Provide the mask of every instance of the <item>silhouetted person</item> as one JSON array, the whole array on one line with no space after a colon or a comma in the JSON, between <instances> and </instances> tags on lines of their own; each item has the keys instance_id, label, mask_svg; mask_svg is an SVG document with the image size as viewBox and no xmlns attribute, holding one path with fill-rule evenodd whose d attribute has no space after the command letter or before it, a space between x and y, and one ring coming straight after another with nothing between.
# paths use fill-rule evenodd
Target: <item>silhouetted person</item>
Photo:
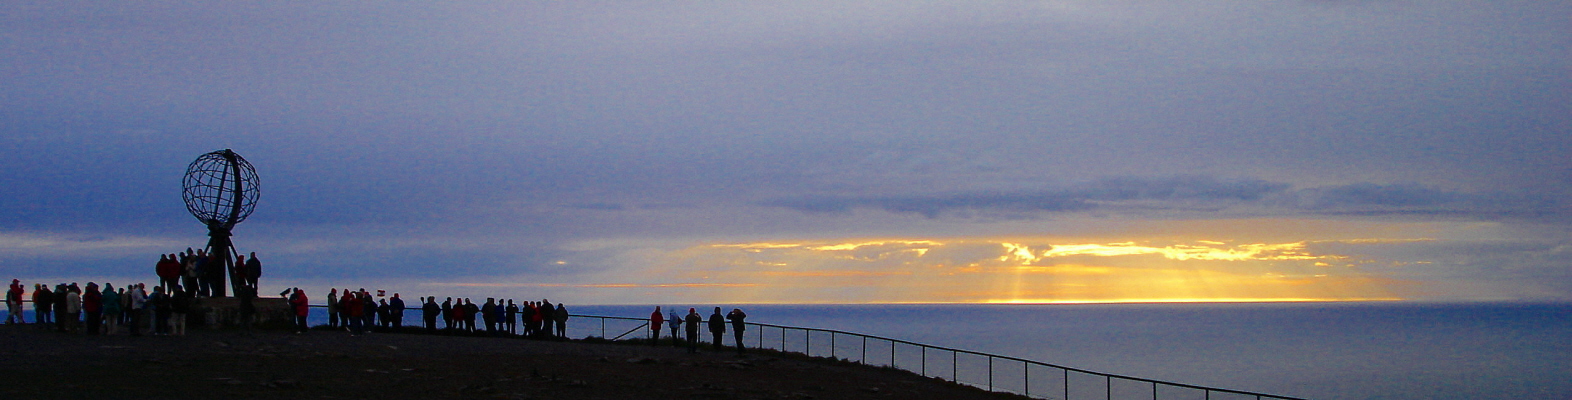
<instances>
[{"instance_id":1,"label":"silhouetted person","mask_svg":"<svg viewBox=\"0 0 1572 400\"><path fill-rule=\"evenodd\" d=\"M734 309L727 314L726 318L731 321L736 345L738 353L742 353L746 350L743 344L743 338L745 329L745 319L747 316L741 309Z\"/></svg>"},{"instance_id":2,"label":"silhouetted person","mask_svg":"<svg viewBox=\"0 0 1572 400\"><path fill-rule=\"evenodd\" d=\"M519 311L519 307L513 300L509 299L505 310L506 332L511 335L517 335L517 318Z\"/></svg>"},{"instance_id":3,"label":"silhouetted person","mask_svg":"<svg viewBox=\"0 0 1572 400\"><path fill-rule=\"evenodd\" d=\"M164 287L160 286L156 286L148 301L153 310L154 318L150 329L154 335L166 335L170 332L168 324L171 312L169 296Z\"/></svg>"},{"instance_id":4,"label":"silhouetted person","mask_svg":"<svg viewBox=\"0 0 1572 400\"><path fill-rule=\"evenodd\" d=\"M401 299L399 294L395 293L389 301L390 313L391 321L394 329L402 329L402 324L403 316L406 306L405 302Z\"/></svg>"},{"instance_id":5,"label":"silhouetted person","mask_svg":"<svg viewBox=\"0 0 1572 400\"><path fill-rule=\"evenodd\" d=\"M652 334L651 346L657 346L665 316L662 314L660 306L657 306L650 316L649 323ZM675 334L672 340L676 340ZM673 321L674 325L677 321Z\"/></svg>"},{"instance_id":6,"label":"silhouetted person","mask_svg":"<svg viewBox=\"0 0 1572 400\"><path fill-rule=\"evenodd\" d=\"M688 353L696 353L699 333L699 324L703 322L703 318L698 314L694 308L690 308L689 313L685 316L686 333L688 344Z\"/></svg>"},{"instance_id":7,"label":"silhouetted person","mask_svg":"<svg viewBox=\"0 0 1572 400\"><path fill-rule=\"evenodd\" d=\"M259 279L262 273L262 265L255 252L250 252L250 258L241 266L237 266L243 276L244 284L255 292L258 288Z\"/></svg>"},{"instance_id":8,"label":"silhouetted person","mask_svg":"<svg viewBox=\"0 0 1572 400\"><path fill-rule=\"evenodd\" d=\"M19 324L25 324L25 319L22 310L22 304L24 289L22 285L18 279L13 279L6 293L5 299L8 311L6 323L10 324L14 323Z\"/></svg>"},{"instance_id":9,"label":"silhouetted person","mask_svg":"<svg viewBox=\"0 0 1572 400\"><path fill-rule=\"evenodd\" d=\"M170 298L171 312L172 334L183 336L186 334L186 328L191 308L191 294L182 287L177 285L174 288Z\"/></svg>"},{"instance_id":10,"label":"silhouetted person","mask_svg":"<svg viewBox=\"0 0 1572 400\"><path fill-rule=\"evenodd\" d=\"M336 288L330 288L330 292L327 296L327 301L328 323L329 327L336 328L340 326L339 312L340 308L339 303L338 293Z\"/></svg>"},{"instance_id":11,"label":"silhouetted person","mask_svg":"<svg viewBox=\"0 0 1572 400\"><path fill-rule=\"evenodd\" d=\"M556 322L556 329L557 333L556 336L560 339L566 339L566 323L570 316L563 303L558 302L554 315Z\"/></svg>"},{"instance_id":12,"label":"silhouetted person","mask_svg":"<svg viewBox=\"0 0 1572 400\"><path fill-rule=\"evenodd\" d=\"M160 258L155 267L155 272L160 280L160 287L171 287L178 283L181 273L182 266L178 263L176 255L164 255L160 254Z\"/></svg>"},{"instance_id":13,"label":"silhouetted person","mask_svg":"<svg viewBox=\"0 0 1572 400\"><path fill-rule=\"evenodd\" d=\"M726 328L725 325L725 320L721 312L721 307L715 307L713 312L708 321L708 327L713 337L713 344L716 349L723 347L722 338Z\"/></svg>"},{"instance_id":14,"label":"silhouetted person","mask_svg":"<svg viewBox=\"0 0 1572 400\"><path fill-rule=\"evenodd\" d=\"M358 336L364 334L365 330L364 324L365 324L364 314L365 312L364 303L369 301L369 296L363 293L346 293L343 302L343 310L349 330L352 336Z\"/></svg>"},{"instance_id":15,"label":"silhouetted person","mask_svg":"<svg viewBox=\"0 0 1572 400\"><path fill-rule=\"evenodd\" d=\"M35 324L39 324L42 327L47 328L48 324L52 321L52 313L54 301L54 296L52 291L46 286L42 284L35 284L35 288L32 295L32 299L35 312Z\"/></svg>"},{"instance_id":16,"label":"silhouetted person","mask_svg":"<svg viewBox=\"0 0 1572 400\"><path fill-rule=\"evenodd\" d=\"M496 304L494 298L487 298L486 302L481 306L482 318L485 325L485 329L488 335L495 337L498 318L494 308Z\"/></svg>"},{"instance_id":17,"label":"silhouetted person","mask_svg":"<svg viewBox=\"0 0 1572 400\"><path fill-rule=\"evenodd\" d=\"M96 283L90 282L86 285L86 290L82 295L82 310L84 314L84 319L85 327L84 332L88 335L97 335L99 331L102 314L102 295Z\"/></svg>"},{"instance_id":18,"label":"silhouetted person","mask_svg":"<svg viewBox=\"0 0 1572 400\"><path fill-rule=\"evenodd\" d=\"M452 297L447 297L440 307L440 313L445 325L444 327L447 332L451 333L454 327L453 323L454 319L452 303Z\"/></svg>"},{"instance_id":19,"label":"silhouetted person","mask_svg":"<svg viewBox=\"0 0 1572 400\"><path fill-rule=\"evenodd\" d=\"M207 274L207 280L205 284L208 288L211 297L225 297L226 292L226 284L225 279L228 272L226 271L227 255L215 253L206 255L202 270Z\"/></svg>"},{"instance_id":20,"label":"silhouetted person","mask_svg":"<svg viewBox=\"0 0 1572 400\"><path fill-rule=\"evenodd\" d=\"M550 338L553 334L553 326L555 319L553 318L554 308L553 304L546 299L543 299L540 306L539 312L542 319L542 325L543 325L541 333L544 336Z\"/></svg>"},{"instance_id":21,"label":"silhouetted person","mask_svg":"<svg viewBox=\"0 0 1572 400\"><path fill-rule=\"evenodd\" d=\"M379 299L378 309L377 313L380 325L384 330L390 327L391 319L391 306L388 304L387 299Z\"/></svg>"},{"instance_id":22,"label":"silhouetted person","mask_svg":"<svg viewBox=\"0 0 1572 400\"><path fill-rule=\"evenodd\" d=\"M422 315L426 330L428 334L437 333L436 321L441 312L441 308L436 304L434 296L428 296L422 307L423 314Z\"/></svg>"}]
</instances>

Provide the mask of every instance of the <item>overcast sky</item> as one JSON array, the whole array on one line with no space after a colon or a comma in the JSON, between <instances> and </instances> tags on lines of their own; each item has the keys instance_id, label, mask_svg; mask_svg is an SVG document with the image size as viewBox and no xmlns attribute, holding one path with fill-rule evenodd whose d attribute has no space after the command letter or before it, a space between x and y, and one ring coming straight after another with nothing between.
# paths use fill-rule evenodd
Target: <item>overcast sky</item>
<instances>
[{"instance_id":1,"label":"overcast sky","mask_svg":"<svg viewBox=\"0 0 1572 400\"><path fill-rule=\"evenodd\" d=\"M1572 286L1572 1L1469 1L1066 1L1039 1L551 2L7 2L0 10L0 220L0 276L32 282L150 280L156 256L206 244L205 229L181 204L181 178L189 162L209 151L231 148L255 165L263 185L257 212L233 232L241 251L258 251L265 263L264 287L382 287L419 294L562 298L573 303L716 302L921 302L1271 299L1568 300Z\"/></svg>"}]
</instances>

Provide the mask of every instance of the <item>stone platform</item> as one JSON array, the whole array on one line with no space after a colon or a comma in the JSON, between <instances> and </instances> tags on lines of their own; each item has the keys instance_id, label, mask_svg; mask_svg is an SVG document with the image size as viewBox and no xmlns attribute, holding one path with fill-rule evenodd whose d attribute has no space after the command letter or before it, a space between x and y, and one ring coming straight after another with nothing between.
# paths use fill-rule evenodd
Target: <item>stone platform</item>
<instances>
[{"instance_id":1,"label":"stone platform","mask_svg":"<svg viewBox=\"0 0 1572 400\"><path fill-rule=\"evenodd\" d=\"M221 297L217 298L197 298L193 304L193 323L199 323L207 327L240 327L240 310L241 300L234 297ZM275 297L252 298L252 303L256 310L255 320L253 322L255 326L288 326L292 321L293 313L287 299Z\"/></svg>"}]
</instances>

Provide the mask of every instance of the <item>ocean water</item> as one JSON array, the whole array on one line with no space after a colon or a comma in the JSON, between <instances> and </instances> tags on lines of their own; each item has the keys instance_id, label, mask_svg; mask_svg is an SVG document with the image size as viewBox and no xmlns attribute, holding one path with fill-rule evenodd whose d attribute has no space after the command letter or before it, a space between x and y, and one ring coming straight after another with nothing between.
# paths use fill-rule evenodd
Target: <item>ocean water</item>
<instances>
[{"instance_id":1,"label":"ocean water","mask_svg":"<svg viewBox=\"0 0 1572 400\"><path fill-rule=\"evenodd\" d=\"M955 305L743 305L750 322L838 330L1013 357L1112 374L1313 399L1572 399L1572 304L1469 303L1465 304L1403 303L1268 303L1256 304ZM986 387L990 368L985 358L900 345L850 336L767 328L746 332L748 345L812 351L814 355L842 358L923 371L930 375ZM1020 392L1026 387L1035 397L1064 398L1064 374L1059 370L997 360L991 368L996 389ZM1111 386L1098 376L1070 374L1070 399L1101 398L1110 390L1115 398L1151 398L1151 385L1116 381ZM638 321L580 318L570 321L569 336L644 337ZM646 318L654 306L569 306L573 314ZM1202 399L1202 392L1161 387L1160 399ZM325 314L315 308L312 323L325 323ZM694 306L707 316L710 306ZM407 320L418 325L417 310ZM1236 398L1214 393L1212 399Z\"/></svg>"},{"instance_id":2,"label":"ocean water","mask_svg":"<svg viewBox=\"0 0 1572 400\"><path fill-rule=\"evenodd\" d=\"M1260 304L957 305L743 305L750 321L856 332L928 344L1016 357L1105 373L1313 399L1572 399L1572 304L1288 303ZM899 365L927 365L931 376L951 377L949 354L927 353L927 361L912 358L921 351L903 347ZM1031 369L1032 393L1063 398L1060 372ZM1072 376L1072 398L1103 398L1105 388L1098 378ZM651 307L575 307L575 313L647 317ZM995 364L995 382L1019 392L1021 364ZM961 381L982 384L987 366L974 359L968 369L961 365ZM840 338L838 358L859 359L861 344L850 338ZM1150 386L1115 386L1115 397L1150 398ZM875 363L888 364L889 351L880 344L869 345ZM1202 398L1203 394L1164 390L1160 398ZM825 356L828 337L815 336L816 354ZM765 331L764 344L775 347L780 333ZM788 348L800 348L793 331Z\"/></svg>"}]
</instances>

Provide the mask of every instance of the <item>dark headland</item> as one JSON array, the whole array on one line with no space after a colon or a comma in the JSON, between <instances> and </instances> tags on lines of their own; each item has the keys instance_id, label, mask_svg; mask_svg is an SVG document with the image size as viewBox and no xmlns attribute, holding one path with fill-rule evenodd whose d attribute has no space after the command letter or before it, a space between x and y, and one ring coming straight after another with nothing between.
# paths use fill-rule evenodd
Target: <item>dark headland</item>
<instances>
[{"instance_id":1,"label":"dark headland","mask_svg":"<svg viewBox=\"0 0 1572 400\"><path fill-rule=\"evenodd\" d=\"M988 392L900 371L788 354L756 351L743 356L729 350L704 349L696 355L674 347L579 341L559 342L493 338L377 333L356 337L337 331L316 331L298 335L283 331L191 330L189 336L88 336L47 331L32 325L3 325L0 334L0 399L193 399L226 398L283 399L951 399L1023 399L1019 396Z\"/></svg>"}]
</instances>

